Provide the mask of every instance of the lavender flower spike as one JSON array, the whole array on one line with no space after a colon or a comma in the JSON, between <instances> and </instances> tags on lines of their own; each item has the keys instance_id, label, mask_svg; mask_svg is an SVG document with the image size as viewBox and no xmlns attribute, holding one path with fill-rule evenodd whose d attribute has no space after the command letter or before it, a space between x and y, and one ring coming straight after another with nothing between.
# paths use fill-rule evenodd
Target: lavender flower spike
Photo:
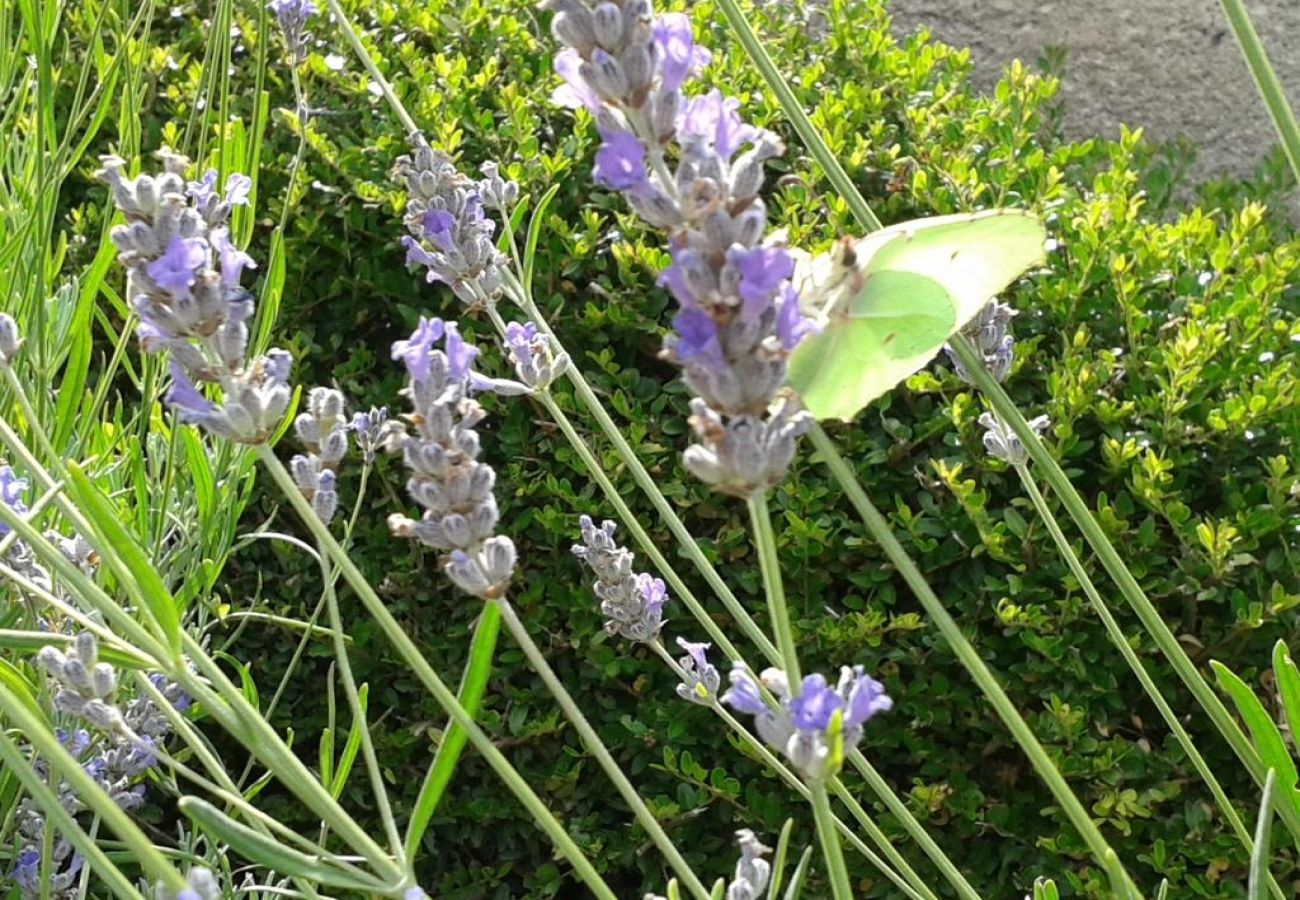
<instances>
[{"instance_id":1,"label":"lavender flower spike","mask_svg":"<svg viewBox=\"0 0 1300 900\"><path fill-rule=\"evenodd\" d=\"M855 747L862 737L862 726L872 717L893 707L881 684L865 674L862 666L842 667L838 683L833 689L822 674L805 675L799 696L793 696L784 672L774 669L766 669L761 676L762 683L776 698L779 705L773 710L764 702L758 686L742 664L736 663L730 675L731 687L721 700L739 712L753 715L760 739L782 754L809 781L821 781L836 775L840 769L845 753Z\"/></svg>"},{"instance_id":2,"label":"lavender flower spike","mask_svg":"<svg viewBox=\"0 0 1300 900\"><path fill-rule=\"evenodd\" d=\"M253 360L246 359L249 334L247 324L254 310L253 296L239 285L244 272L254 261L230 241L228 222L234 206L247 204L252 181L238 172L229 176L223 192L217 189L217 172L211 169L198 181L186 182L188 159L163 149L163 173L127 179L124 160L104 156L98 177L110 186L115 204L126 218L126 224L115 226L110 235L119 251L118 260L127 272L127 295L140 320L137 335L144 353L167 352L171 358L172 387L166 399L182 418L230 440L253 444L264 443L279 424L290 401L289 376L293 358L283 350L273 350ZM206 396L199 386L207 383L221 386L220 403Z\"/></svg>"},{"instance_id":3,"label":"lavender flower spike","mask_svg":"<svg viewBox=\"0 0 1300 900\"><path fill-rule=\"evenodd\" d=\"M393 344L393 357L404 362L410 379L406 391L414 410L408 417L415 433L391 436L387 446L401 452L411 476L407 483L408 494L425 510L418 521L400 514L388 519L394 535L414 538L443 552L442 569L460 589L486 600L503 597L515 567L517 553L509 537L494 534L499 516L493 490L496 475L489 465L479 461L480 439L475 427L487 414L469 393L478 380L471 367L478 351L462 339L454 323L422 318L411 338Z\"/></svg>"},{"instance_id":4,"label":"lavender flower spike","mask_svg":"<svg viewBox=\"0 0 1300 900\"><path fill-rule=\"evenodd\" d=\"M658 639L663 624L662 612L667 600L667 592L663 581L647 573L633 573L634 555L613 538L617 527L613 521L605 520L598 529L590 517L584 515L579 518L583 543L574 545L571 552L595 573L594 592L601 601L601 611L607 620L604 625L605 631L632 641L648 643Z\"/></svg>"},{"instance_id":5,"label":"lavender flower spike","mask_svg":"<svg viewBox=\"0 0 1300 900\"><path fill-rule=\"evenodd\" d=\"M1009 373L1014 360L1014 338L1010 328L1012 320L1017 313L1015 308L993 299L962 329L962 334L973 343L982 356L985 367L998 382L1004 381ZM948 345L944 347L958 377L969 384L974 384L960 359Z\"/></svg>"},{"instance_id":6,"label":"lavender flower spike","mask_svg":"<svg viewBox=\"0 0 1300 900\"><path fill-rule=\"evenodd\" d=\"M648 0L604 0L591 9L579 0L551 0L543 6L557 11L551 30L566 47L554 63L566 83L555 97L561 104L586 106L595 116L603 143L595 157L595 181L624 194L630 206L650 224L667 230L672 261L658 279L679 304L662 355L681 367L684 381L696 395L691 421L697 441L685 455L690 470L721 492L746 497L768 489L784 477L799 437L811 427L811 420L784 386L789 355L812 326L799 310L797 293L790 282L795 261L779 242L765 240L766 212L761 195L764 162L784 151L778 136L743 122L737 101L715 91L687 99L680 90L684 82L710 60L709 54L694 43L689 18L680 14L653 15ZM666 148L677 143L676 167L669 168Z\"/></svg>"},{"instance_id":7,"label":"lavender flower spike","mask_svg":"<svg viewBox=\"0 0 1300 900\"><path fill-rule=\"evenodd\" d=\"M485 179L478 183L459 172L450 158L433 150L419 133L411 136L412 153L398 158L393 175L405 183L408 197L404 220L409 235L403 238L408 265L427 267L427 281L446 283L460 300L473 308L494 302L501 292L507 263L493 239L495 225L484 213L485 200L501 210L518 197L518 186L501 178L495 165L484 166Z\"/></svg>"}]
</instances>

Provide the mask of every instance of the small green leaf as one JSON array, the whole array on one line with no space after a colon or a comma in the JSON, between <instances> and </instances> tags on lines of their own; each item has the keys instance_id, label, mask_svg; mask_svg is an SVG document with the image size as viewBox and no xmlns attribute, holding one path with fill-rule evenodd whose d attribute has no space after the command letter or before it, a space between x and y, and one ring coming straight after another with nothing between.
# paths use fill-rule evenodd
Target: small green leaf
<instances>
[{"instance_id":1,"label":"small green leaf","mask_svg":"<svg viewBox=\"0 0 1300 900\"><path fill-rule=\"evenodd\" d=\"M334 799L338 799L341 795L354 764L360 747L366 720L365 715L367 707L368 693L368 684L362 684L357 691L362 714L361 720L353 720L330 792Z\"/></svg>"},{"instance_id":2,"label":"small green leaf","mask_svg":"<svg viewBox=\"0 0 1300 900\"><path fill-rule=\"evenodd\" d=\"M807 875L813 850L812 845L805 849L793 874L789 885L784 895L784 900L796 900L801 896L803 885Z\"/></svg>"}]
</instances>

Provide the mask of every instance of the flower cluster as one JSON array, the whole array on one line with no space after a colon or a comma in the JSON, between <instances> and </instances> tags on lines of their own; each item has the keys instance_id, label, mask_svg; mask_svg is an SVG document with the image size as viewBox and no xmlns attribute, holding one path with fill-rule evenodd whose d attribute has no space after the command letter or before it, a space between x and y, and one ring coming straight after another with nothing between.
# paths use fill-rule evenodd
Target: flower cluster
<instances>
[{"instance_id":1,"label":"flower cluster","mask_svg":"<svg viewBox=\"0 0 1300 900\"><path fill-rule=\"evenodd\" d=\"M373 407L367 412L358 412L353 415L350 427L366 467L372 465L379 450L383 449L391 438L395 437L399 439L404 429L398 420L390 420L387 407Z\"/></svg>"},{"instance_id":2,"label":"flower cluster","mask_svg":"<svg viewBox=\"0 0 1300 900\"><path fill-rule=\"evenodd\" d=\"M411 476L407 484L408 493L425 511L418 521L397 513L389 518L390 529L398 536L411 537L446 554L441 562L445 573L462 590L486 600L503 596L516 564L516 550L509 537L494 534L499 514L493 491L496 476L491 466L479 460L480 440L475 428L487 414L470 395L471 389L490 389L499 384L474 373L471 366L479 351L464 341L453 322L422 318L411 339L394 342L392 356L405 364L409 376L408 393L414 411L407 417L414 430L414 434L393 434L388 447L401 451ZM441 340L443 349L433 349Z\"/></svg>"},{"instance_id":3,"label":"flower cluster","mask_svg":"<svg viewBox=\"0 0 1300 900\"><path fill-rule=\"evenodd\" d=\"M717 668L707 661L706 651L711 648L712 644L691 642L678 636L677 643L687 654L679 659L682 681L676 688L678 695L684 699L702 705L710 706L716 702L721 679Z\"/></svg>"},{"instance_id":4,"label":"flower cluster","mask_svg":"<svg viewBox=\"0 0 1300 900\"><path fill-rule=\"evenodd\" d=\"M839 682L833 689L821 674L806 675L797 694L792 692L784 671L766 669L761 676L762 683L778 701L775 710L765 702L758 685L742 664L736 663L730 675L730 688L721 699L739 712L753 715L759 736L770 746L783 754L806 779L817 781L832 777L839 771L844 754L861 740L863 724L877 713L889 710L893 704L881 684L865 674L862 666L842 667Z\"/></svg>"},{"instance_id":5,"label":"flower cluster","mask_svg":"<svg viewBox=\"0 0 1300 900\"><path fill-rule=\"evenodd\" d=\"M633 641L648 643L657 641L663 624L662 613L668 597L664 581L647 573L633 573L634 555L615 541L616 524L606 519L598 528L590 517L584 515L579 518L583 543L574 545L571 550L577 558L592 570L596 577L593 589L601 604L601 612L606 617L605 632Z\"/></svg>"},{"instance_id":6,"label":"flower cluster","mask_svg":"<svg viewBox=\"0 0 1300 900\"><path fill-rule=\"evenodd\" d=\"M1028 460L1028 453L1020 439L1010 427L995 413L985 411L979 418L979 423L985 430L983 440L987 453L1014 466L1024 466ZM1036 434L1042 434L1050 424L1050 419L1044 415L1036 417L1027 423Z\"/></svg>"},{"instance_id":7,"label":"flower cluster","mask_svg":"<svg viewBox=\"0 0 1300 900\"><path fill-rule=\"evenodd\" d=\"M111 187L115 204L128 221L114 228L111 236L119 251L118 260L128 272L127 295L140 320L137 334L144 352L169 352L173 385L166 399L185 420L195 422L217 435L245 443L263 443L283 417L291 397L288 381L293 358L285 351L276 350L247 361L248 322L254 310L253 296L239 285L243 273L254 261L231 242L228 222L233 206L247 204L252 181L245 175L231 174L222 193L217 188L217 172L210 169L199 181L185 181L188 159L162 150L163 173L126 179L120 158L104 156L99 177ZM197 386L204 382L219 384L225 397L220 405L211 402Z\"/></svg>"},{"instance_id":8,"label":"flower cluster","mask_svg":"<svg viewBox=\"0 0 1300 900\"><path fill-rule=\"evenodd\" d=\"M501 178L496 164L484 164L485 179L477 182L460 173L451 159L432 149L419 133L411 136L412 153L398 158L393 175L406 184L407 206L404 221L409 234L403 240L409 266L426 266L428 282L445 282L460 300L473 308L491 304L500 295L508 264L494 242L495 223L485 215L485 201L502 210L517 199L518 186Z\"/></svg>"},{"instance_id":9,"label":"flower cluster","mask_svg":"<svg viewBox=\"0 0 1300 900\"><path fill-rule=\"evenodd\" d=\"M56 729L59 741L118 807L131 812L144 803L146 773L157 764L156 750L172 731L166 715L144 694L134 697L124 708L116 704L117 676L112 667L98 660L98 644L92 633L84 632L75 637L71 655L47 645L36 655L36 663L48 673L55 692L55 709L88 722L96 731ZM21 802L16 813L19 852L13 876L23 900L33 900L42 896L40 876L47 823L44 813L30 797ZM49 865L51 896L60 899L77 897L77 880L83 861L66 840L55 837ZM36 760L32 767L55 791L61 807L74 816L87 807L68 783L59 778L56 785L47 762ZM189 695L157 673L149 678L170 705L182 713L191 706Z\"/></svg>"},{"instance_id":10,"label":"flower cluster","mask_svg":"<svg viewBox=\"0 0 1300 900\"><path fill-rule=\"evenodd\" d=\"M739 102L716 91L686 99L681 85L711 59L708 52L694 43L689 19L681 14L653 15L649 0L607 0L591 8L579 0L548 0L546 7L555 10L552 32L567 47L556 56L555 69L566 81L553 98L562 105L586 108L595 116L602 140L593 174L597 183L619 191L647 222L668 231L672 262L659 279L679 304L663 354L682 368L684 381L696 393L691 420L698 443L686 451L685 464L698 477L723 492L745 497L767 489L783 478L799 436L812 425L784 387L788 356L812 326L801 312L791 281L795 261L782 245L765 242L766 212L761 194L765 161L784 152L776 135L746 124L739 115ZM678 149L676 167L670 170L665 152L674 143Z\"/></svg>"},{"instance_id":11,"label":"flower cluster","mask_svg":"<svg viewBox=\"0 0 1300 900\"><path fill-rule=\"evenodd\" d=\"M309 19L320 11L313 0L272 0L266 6L276 17L287 47L295 63L300 63L306 59L308 45L312 36L305 30Z\"/></svg>"},{"instance_id":12,"label":"flower cluster","mask_svg":"<svg viewBox=\"0 0 1300 900\"><path fill-rule=\"evenodd\" d=\"M519 381L532 390L543 390L548 387L567 370L570 362L568 354L563 352L556 353L548 337L540 332L533 322L524 323L510 322L505 329L504 344Z\"/></svg>"},{"instance_id":13,"label":"flower cluster","mask_svg":"<svg viewBox=\"0 0 1300 900\"><path fill-rule=\"evenodd\" d=\"M347 452L349 423L346 418L346 400L339 390L317 386L309 392L307 410L296 418L294 425L297 436L309 453L294 456L290 463L290 471L295 483L322 522L327 523L332 519L337 509L338 499L335 487L338 466Z\"/></svg>"},{"instance_id":14,"label":"flower cluster","mask_svg":"<svg viewBox=\"0 0 1300 900\"><path fill-rule=\"evenodd\" d=\"M960 332L972 342L982 356L985 368L999 382L1003 381L1009 373L1014 359L1014 337L1010 329L1011 322L1017 313L1015 309L994 299L984 306L976 316ZM970 375L955 352L949 347L944 347L958 377L969 384L973 384Z\"/></svg>"}]
</instances>

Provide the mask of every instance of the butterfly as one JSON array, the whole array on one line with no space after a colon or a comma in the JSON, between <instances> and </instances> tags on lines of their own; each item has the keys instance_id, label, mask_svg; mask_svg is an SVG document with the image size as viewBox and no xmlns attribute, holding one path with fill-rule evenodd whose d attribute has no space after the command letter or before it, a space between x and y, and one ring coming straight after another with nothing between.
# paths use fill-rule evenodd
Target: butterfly
<instances>
[{"instance_id":1,"label":"butterfly","mask_svg":"<svg viewBox=\"0 0 1300 900\"><path fill-rule=\"evenodd\" d=\"M1046 229L1036 216L1020 210L994 210L913 220L891 226L859 239L845 238L829 251L815 257L796 252L795 284L804 313L817 322L821 331L804 338L791 356L787 380L817 419L852 420L863 408L927 364L956 332L969 322L989 300L1025 272L1045 262Z\"/></svg>"}]
</instances>

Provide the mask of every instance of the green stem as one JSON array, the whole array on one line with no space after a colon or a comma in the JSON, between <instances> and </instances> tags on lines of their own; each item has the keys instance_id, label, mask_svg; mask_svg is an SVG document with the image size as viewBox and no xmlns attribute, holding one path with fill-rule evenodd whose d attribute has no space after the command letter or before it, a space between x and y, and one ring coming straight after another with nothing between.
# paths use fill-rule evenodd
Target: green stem
<instances>
[{"instance_id":1,"label":"green stem","mask_svg":"<svg viewBox=\"0 0 1300 900\"><path fill-rule=\"evenodd\" d=\"M46 815L46 833L52 835L56 830L70 841L87 863L116 895L127 900L145 900L130 880L124 875L90 836L85 833L75 818L64 809L59 799L33 768L5 731L0 728L0 759L7 770L13 773ZM180 875L163 859L162 864L173 873L168 878L168 885L185 889L185 880L175 881ZM50 853L42 853L42 867L52 858ZM8 699L8 692L0 687L0 698ZM109 798L104 797L106 804L115 806Z\"/></svg>"},{"instance_id":2,"label":"green stem","mask_svg":"<svg viewBox=\"0 0 1300 900\"><path fill-rule=\"evenodd\" d=\"M1270 61L1242 0L1220 0L1249 69L1279 137L1295 178L1300 184L1300 128L1293 109L1288 102L1282 86Z\"/></svg>"},{"instance_id":3,"label":"green stem","mask_svg":"<svg viewBox=\"0 0 1300 900\"><path fill-rule=\"evenodd\" d=\"M405 845L408 858L414 859L424 833L450 781L467 740L467 734L453 720L448 723L408 822ZM469 659L457 696L458 700L470 716L477 717L491 672L495 649L499 633L500 612L493 604L486 604L482 610L472 638Z\"/></svg>"},{"instance_id":4,"label":"green stem","mask_svg":"<svg viewBox=\"0 0 1300 900\"><path fill-rule=\"evenodd\" d=\"M964 666L972 676L1083 839L1099 864L1106 865L1107 854L1113 852L1089 815L979 655L934 593L920 571L894 535L886 520L871 502L848 464L819 425L814 425L811 435L813 442L832 474L858 512L867 528L914 593ZM1136 886L1129 888L1137 896Z\"/></svg>"},{"instance_id":5,"label":"green stem","mask_svg":"<svg viewBox=\"0 0 1300 900\"><path fill-rule=\"evenodd\" d=\"M787 117L807 148L822 168L834 189L848 205L852 214L870 230L879 230L881 224L835 155L821 138L810 118L766 51L760 39L750 25L736 0L717 0L737 38L776 97Z\"/></svg>"},{"instance_id":6,"label":"green stem","mask_svg":"<svg viewBox=\"0 0 1300 900\"><path fill-rule=\"evenodd\" d=\"M981 355L964 336L958 335L950 342L974 383L989 401L997 414L1017 435L1031 458L1143 625L1171 665L1255 780L1262 785L1266 771L1255 748L1199 671L1158 611L1144 592L1067 476L1000 384L985 369ZM1300 817L1290 805L1282 804L1278 808L1293 836L1300 840Z\"/></svg>"},{"instance_id":7,"label":"green stem","mask_svg":"<svg viewBox=\"0 0 1300 900\"><path fill-rule=\"evenodd\" d=\"M300 517L341 571L343 576L400 656L439 704L467 734L470 741L552 841L557 850L570 861L578 875L593 893L604 900L616 900L615 895L556 818L460 704L389 611L367 580L315 514L294 483L290 475L269 447L262 445L257 448L259 459Z\"/></svg>"},{"instance_id":8,"label":"green stem","mask_svg":"<svg viewBox=\"0 0 1300 900\"><path fill-rule=\"evenodd\" d=\"M500 608L503 621L532 667L542 679L570 722L578 732L583 743L599 764L630 808L638 821L689 891L701 900L709 900L710 892L695 874L633 786L549 664L545 656L533 640L508 600L504 597L493 601Z\"/></svg>"},{"instance_id":9,"label":"green stem","mask_svg":"<svg viewBox=\"0 0 1300 900\"><path fill-rule=\"evenodd\" d=\"M186 882L127 814L107 794L95 780L57 739L48 725L14 697L7 688L0 687L0 709L8 721L33 747L61 778L67 782L78 798L98 814L106 825L128 849L134 861L154 879L172 890L184 890ZM8 768L27 784L26 774L32 767L4 735L0 745L0 752L5 755ZM53 804L42 804L43 811L57 822L63 818L55 814L62 808L55 798ZM11 756L11 752L18 757L15 761Z\"/></svg>"},{"instance_id":10,"label":"green stem","mask_svg":"<svg viewBox=\"0 0 1300 900\"><path fill-rule=\"evenodd\" d=\"M852 900L853 893L841 847L833 826L833 817L824 783L817 782L809 785L815 820L832 889L835 900Z\"/></svg>"},{"instance_id":11,"label":"green stem","mask_svg":"<svg viewBox=\"0 0 1300 900\"><path fill-rule=\"evenodd\" d=\"M757 493L748 498L748 504L755 547L759 559L761 574L765 588L773 632L776 636L781 655L782 666L787 678L791 695L796 698L800 694L802 679L792 627L786 601L773 528L765 494Z\"/></svg>"},{"instance_id":12,"label":"green stem","mask_svg":"<svg viewBox=\"0 0 1300 900\"><path fill-rule=\"evenodd\" d=\"M359 730L362 756L370 779L378 813L386 831L389 844L399 866L409 868L402 838L394 817L371 736L366 716L352 671L346 645L343 639L343 627L329 559L323 546L318 544L318 553L335 656L343 688L349 704L354 726Z\"/></svg>"},{"instance_id":13,"label":"green stem","mask_svg":"<svg viewBox=\"0 0 1300 900\"><path fill-rule=\"evenodd\" d=\"M1172 709L1138 657L1066 538L1045 499L1025 465L1017 465L1016 470L1027 493L1073 575L1083 589L1095 611L1101 619L1113 643L1122 655L1211 792L1221 811L1239 838L1248 855L1254 853L1254 844L1249 833L1229 799ZM1270 875L1271 886L1276 896L1281 900L1282 892Z\"/></svg>"}]
</instances>

